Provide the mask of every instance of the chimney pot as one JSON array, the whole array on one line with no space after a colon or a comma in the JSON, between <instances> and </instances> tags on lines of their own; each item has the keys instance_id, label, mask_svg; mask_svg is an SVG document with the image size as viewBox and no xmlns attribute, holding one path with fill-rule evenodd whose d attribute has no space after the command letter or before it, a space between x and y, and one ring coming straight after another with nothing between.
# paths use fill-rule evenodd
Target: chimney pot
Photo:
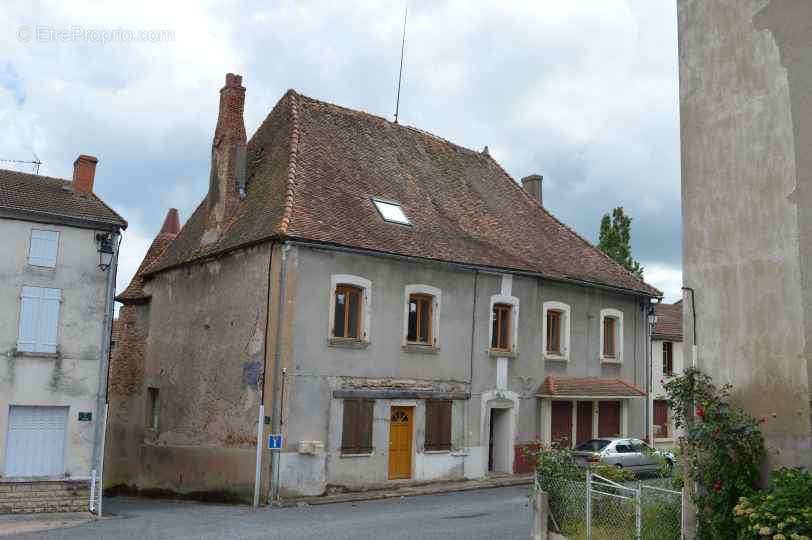
<instances>
[{"instance_id":1,"label":"chimney pot","mask_svg":"<svg viewBox=\"0 0 812 540\"><path fill-rule=\"evenodd\" d=\"M542 186L543 176L534 174L522 178L522 185L525 190L529 194L541 204L543 204Z\"/></svg>"},{"instance_id":2,"label":"chimney pot","mask_svg":"<svg viewBox=\"0 0 812 540\"><path fill-rule=\"evenodd\" d=\"M93 194L93 189L96 165L98 161L96 157L88 155L79 155L74 162L73 187L76 192L85 195Z\"/></svg>"}]
</instances>

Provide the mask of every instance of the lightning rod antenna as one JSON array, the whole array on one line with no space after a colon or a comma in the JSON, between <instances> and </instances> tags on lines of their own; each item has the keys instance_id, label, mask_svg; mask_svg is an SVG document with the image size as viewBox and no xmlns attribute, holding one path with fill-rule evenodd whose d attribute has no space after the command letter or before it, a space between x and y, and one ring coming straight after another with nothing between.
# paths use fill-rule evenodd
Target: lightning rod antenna
<instances>
[{"instance_id":1,"label":"lightning rod antenna","mask_svg":"<svg viewBox=\"0 0 812 540\"><path fill-rule=\"evenodd\" d=\"M394 122L398 124L399 106L399 101L401 86L403 63L405 44L405 39L406 23L408 8L405 8L404 17L403 31L402 38L402 44L398 85L396 103L396 111L394 117Z\"/></svg>"}]
</instances>

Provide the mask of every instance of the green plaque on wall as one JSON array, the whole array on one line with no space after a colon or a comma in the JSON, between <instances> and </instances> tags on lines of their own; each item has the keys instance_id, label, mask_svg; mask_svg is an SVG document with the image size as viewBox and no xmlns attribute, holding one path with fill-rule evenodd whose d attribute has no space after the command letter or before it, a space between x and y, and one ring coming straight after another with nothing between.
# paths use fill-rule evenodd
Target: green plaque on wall
<instances>
[{"instance_id":1,"label":"green plaque on wall","mask_svg":"<svg viewBox=\"0 0 812 540\"><path fill-rule=\"evenodd\" d=\"M92 413L90 412L79 412L78 415L78 421L83 422L90 422L92 419Z\"/></svg>"}]
</instances>

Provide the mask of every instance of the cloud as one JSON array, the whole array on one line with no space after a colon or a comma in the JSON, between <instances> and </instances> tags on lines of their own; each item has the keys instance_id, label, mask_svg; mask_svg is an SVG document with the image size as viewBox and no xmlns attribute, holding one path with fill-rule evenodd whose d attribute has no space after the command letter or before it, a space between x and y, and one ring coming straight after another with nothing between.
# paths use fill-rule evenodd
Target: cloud
<instances>
[{"instance_id":1,"label":"cloud","mask_svg":"<svg viewBox=\"0 0 812 540\"><path fill-rule=\"evenodd\" d=\"M0 158L29 159L36 153L43 161L41 173L70 178L73 160L80 152L99 156L96 192L133 224L124 241L119 285L126 283L138 260L169 207L177 207L185 220L207 190L211 140L224 72L241 72L247 89L246 128L252 134L288 87L314 97L391 118L394 111L404 5L350 0L343 2L282 0L260 5L237 2L89 2L13 2L4 4L5 28L0 33ZM492 155L517 179L532 173L544 174L544 206L594 243L602 214L621 204L632 217L633 255L650 269L660 265L678 271L681 261L676 10L674 3L633 0L483 2L410 0L399 120L473 149L489 146ZM171 30L171 38L151 41L116 41L19 39L20 29L113 30Z\"/></svg>"},{"instance_id":2,"label":"cloud","mask_svg":"<svg viewBox=\"0 0 812 540\"><path fill-rule=\"evenodd\" d=\"M664 294L664 302L669 303L673 303L682 298L682 273L681 268L660 263L644 264L644 277L647 282L661 290Z\"/></svg>"}]
</instances>

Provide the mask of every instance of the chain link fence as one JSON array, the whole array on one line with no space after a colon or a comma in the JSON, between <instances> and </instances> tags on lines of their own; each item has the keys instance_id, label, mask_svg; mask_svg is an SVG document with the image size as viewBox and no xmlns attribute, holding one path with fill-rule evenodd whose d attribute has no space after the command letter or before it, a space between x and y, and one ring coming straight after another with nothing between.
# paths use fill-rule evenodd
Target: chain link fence
<instances>
[{"instance_id":1,"label":"chain link fence","mask_svg":"<svg viewBox=\"0 0 812 540\"><path fill-rule=\"evenodd\" d=\"M638 482L620 484L590 473L585 481L560 477L537 477L536 488L548 492L549 512L554 530L573 540L680 540L682 533L682 492L675 491Z\"/></svg>"}]
</instances>

